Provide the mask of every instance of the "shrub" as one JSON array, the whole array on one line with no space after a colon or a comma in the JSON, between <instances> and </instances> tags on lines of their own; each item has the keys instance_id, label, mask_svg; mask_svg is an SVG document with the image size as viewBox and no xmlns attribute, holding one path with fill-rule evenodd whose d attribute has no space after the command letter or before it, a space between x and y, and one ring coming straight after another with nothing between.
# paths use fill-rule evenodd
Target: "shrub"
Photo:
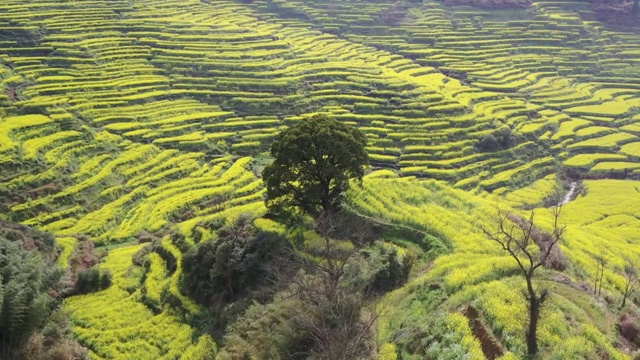
<instances>
[{"instance_id":1,"label":"shrub","mask_svg":"<svg viewBox=\"0 0 640 360\"><path fill-rule=\"evenodd\" d=\"M266 269L285 253L286 249L290 246L287 240L275 233L267 232L259 232L249 221L246 217L240 217L236 222L221 229L218 233L218 239L198 244L186 253L183 260L183 290L199 303L209 305L228 302L257 287L266 279Z\"/></svg>"},{"instance_id":2,"label":"shrub","mask_svg":"<svg viewBox=\"0 0 640 360\"><path fill-rule=\"evenodd\" d=\"M68 318L68 314L58 309L52 313L47 323L43 329L32 334L23 347L21 352L24 359L33 360L49 360L53 359L60 360L82 360L89 359L88 351L80 345L77 341L73 339L71 331L71 324Z\"/></svg>"},{"instance_id":3,"label":"shrub","mask_svg":"<svg viewBox=\"0 0 640 360\"><path fill-rule=\"evenodd\" d=\"M516 143L516 139L509 127L503 126L492 133L484 136L478 143L476 146L480 151L485 152L493 152L507 149L513 147Z\"/></svg>"},{"instance_id":4,"label":"shrub","mask_svg":"<svg viewBox=\"0 0 640 360\"><path fill-rule=\"evenodd\" d=\"M255 358L260 359L287 359L294 358L295 354L307 349L309 334L297 327L294 319L304 312L304 304L294 298L286 298L266 305L255 304L250 307L242 319L230 326L225 336L225 346L217 357L222 360Z\"/></svg>"},{"instance_id":5,"label":"shrub","mask_svg":"<svg viewBox=\"0 0 640 360\"><path fill-rule=\"evenodd\" d=\"M84 294L105 289L112 285L112 273L108 270L102 271L97 267L95 266L85 270L81 270L77 275L76 285L75 288L76 292L80 294Z\"/></svg>"},{"instance_id":6,"label":"shrub","mask_svg":"<svg viewBox=\"0 0 640 360\"><path fill-rule=\"evenodd\" d=\"M409 255L400 255L397 249L389 246L386 246L382 243L377 243L373 249L367 251L365 254L374 270L372 275L370 283L366 289L375 293L384 293L399 287L407 281L414 260Z\"/></svg>"},{"instance_id":7,"label":"shrub","mask_svg":"<svg viewBox=\"0 0 640 360\"><path fill-rule=\"evenodd\" d=\"M482 151L491 152L499 150L500 148L498 141L494 135L492 134L488 134L483 137L478 144L478 148Z\"/></svg>"}]
</instances>

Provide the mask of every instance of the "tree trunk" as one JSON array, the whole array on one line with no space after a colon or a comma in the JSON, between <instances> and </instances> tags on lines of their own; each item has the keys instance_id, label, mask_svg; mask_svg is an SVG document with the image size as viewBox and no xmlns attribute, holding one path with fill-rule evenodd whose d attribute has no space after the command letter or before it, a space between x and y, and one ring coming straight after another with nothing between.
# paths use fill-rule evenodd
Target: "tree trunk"
<instances>
[{"instance_id":1,"label":"tree trunk","mask_svg":"<svg viewBox=\"0 0 640 360\"><path fill-rule=\"evenodd\" d=\"M323 210L325 215L329 214L331 209L330 192L330 180L327 182L323 180L320 183L322 188L321 203L322 210Z\"/></svg>"},{"instance_id":2,"label":"tree trunk","mask_svg":"<svg viewBox=\"0 0 640 360\"><path fill-rule=\"evenodd\" d=\"M230 299L233 299L234 297L234 277L233 270L228 269L227 272L226 276L227 284L227 290L229 291Z\"/></svg>"},{"instance_id":3,"label":"tree trunk","mask_svg":"<svg viewBox=\"0 0 640 360\"><path fill-rule=\"evenodd\" d=\"M604 264L601 264L599 269L598 272L598 276L597 295L599 296L601 295L601 291L604 273Z\"/></svg>"},{"instance_id":4,"label":"tree trunk","mask_svg":"<svg viewBox=\"0 0 640 360\"><path fill-rule=\"evenodd\" d=\"M526 335L527 347L527 352L529 357L532 358L538 353L537 334L537 326L539 318L540 312L541 301L536 294L533 288L531 276L526 277L528 295L529 305L529 322L527 331Z\"/></svg>"},{"instance_id":5,"label":"tree trunk","mask_svg":"<svg viewBox=\"0 0 640 360\"><path fill-rule=\"evenodd\" d=\"M538 352L537 335L537 325L539 317L540 307L540 303L536 297L532 297L529 301L529 324L527 332L527 347L528 355L531 357L535 356Z\"/></svg>"},{"instance_id":6,"label":"tree trunk","mask_svg":"<svg viewBox=\"0 0 640 360\"><path fill-rule=\"evenodd\" d=\"M623 299L622 303L620 307L621 309L625 307L626 303L627 295L628 297L629 291L630 282L628 279L623 293Z\"/></svg>"},{"instance_id":7,"label":"tree trunk","mask_svg":"<svg viewBox=\"0 0 640 360\"><path fill-rule=\"evenodd\" d=\"M601 296L601 292L603 279L604 273L604 269L603 267L601 271L600 278L598 288L598 296Z\"/></svg>"},{"instance_id":8,"label":"tree trunk","mask_svg":"<svg viewBox=\"0 0 640 360\"><path fill-rule=\"evenodd\" d=\"M332 209L331 204L329 192L328 187L326 192L325 190L322 200L322 206L324 214L330 214Z\"/></svg>"}]
</instances>

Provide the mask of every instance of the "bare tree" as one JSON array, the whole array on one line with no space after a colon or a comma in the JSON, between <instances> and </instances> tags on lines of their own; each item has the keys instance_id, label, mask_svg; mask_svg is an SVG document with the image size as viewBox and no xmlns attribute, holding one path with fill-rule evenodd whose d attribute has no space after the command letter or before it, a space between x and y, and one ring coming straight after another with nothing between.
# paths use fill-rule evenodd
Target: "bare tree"
<instances>
[{"instance_id":1,"label":"bare tree","mask_svg":"<svg viewBox=\"0 0 640 360\"><path fill-rule=\"evenodd\" d=\"M295 315L294 321L301 329L309 334L313 344L303 355L313 359L340 360L367 358L373 350L372 334L380 313L373 307L369 309L366 305L365 283L357 281L359 275L358 268L362 261L360 251L369 235L366 226L359 229L352 228L361 224L351 222L343 216L333 215L323 215L316 219L315 229L322 239L318 245L310 249L310 254L300 256L299 260L303 265L303 271L293 279L292 296L298 297L306 307ZM353 235L351 243L334 239L336 233Z\"/></svg>"},{"instance_id":2,"label":"bare tree","mask_svg":"<svg viewBox=\"0 0 640 360\"><path fill-rule=\"evenodd\" d=\"M639 281L638 274L638 270L636 264L630 258L626 257L625 260L625 265L623 270L625 278L625 285L622 291L623 299L621 305L623 309L626 304L627 299L636 291L636 287Z\"/></svg>"},{"instance_id":3,"label":"bare tree","mask_svg":"<svg viewBox=\"0 0 640 360\"><path fill-rule=\"evenodd\" d=\"M532 210L528 220L522 219L513 214L498 209L497 222L497 231L482 229L487 238L499 244L516 262L520 271L526 282L526 289L524 295L528 303L529 322L526 337L528 355L533 356L538 353L537 332L538 322L542 306L548 298L549 294L546 289L539 291L535 289L534 282L535 271L546 263L554 247L561 239L566 227L560 224L561 206L556 206L550 209L553 217L553 230L544 246L536 244L532 235L535 229L534 222L534 214Z\"/></svg>"},{"instance_id":4,"label":"bare tree","mask_svg":"<svg viewBox=\"0 0 640 360\"><path fill-rule=\"evenodd\" d=\"M310 306L305 302L305 310L297 314L293 319L299 328L308 333L313 344L303 353L298 353L312 359L341 360L363 359L370 358L376 342L372 340L375 325L379 317L379 312L372 306L363 308L361 294L349 294L345 292L339 292L332 302L323 300L314 306Z\"/></svg>"},{"instance_id":5,"label":"bare tree","mask_svg":"<svg viewBox=\"0 0 640 360\"><path fill-rule=\"evenodd\" d=\"M604 271L608 262L604 252L604 249L601 247L598 254L595 258L597 262L596 272L594 284L594 295L600 296L601 292L604 274Z\"/></svg>"}]
</instances>

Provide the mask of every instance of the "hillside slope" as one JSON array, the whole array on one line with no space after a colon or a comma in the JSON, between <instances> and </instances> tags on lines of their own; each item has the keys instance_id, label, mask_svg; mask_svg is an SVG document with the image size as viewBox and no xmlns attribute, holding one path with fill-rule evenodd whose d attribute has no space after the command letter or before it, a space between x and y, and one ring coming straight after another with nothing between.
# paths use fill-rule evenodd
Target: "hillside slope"
<instances>
[{"instance_id":1,"label":"hillside slope","mask_svg":"<svg viewBox=\"0 0 640 360\"><path fill-rule=\"evenodd\" d=\"M579 198L566 206L567 237L561 246L571 265L564 274L548 271L543 276L557 295L544 322L544 336L545 358L566 358L563 354L629 359L635 346L618 335L615 324L622 313L638 311L633 304L621 313L617 308L625 255L640 256L640 216L637 206L640 171L640 33L612 28L596 20L590 2L575 0L561 2L535 1L525 9L500 10L446 5L444 1L337 1L125 0L103 1L5 0L0 5L0 207L1 216L52 233L70 247L87 237L109 253L103 265L113 272L115 285L104 291L68 299L77 338L98 358L199 359L217 348L213 340L188 324L202 309L179 291L182 255L189 247L210 237L206 224L248 213L262 217L264 189L258 175L267 149L278 131L308 115L322 112L360 128L366 135L374 172L351 196L350 204L361 213L420 229L448 244L451 252L419 268L410 284L388 296L395 315L380 323L379 342L406 358L424 356L433 345L428 336L465 339L462 351L482 358L479 341L461 316L463 307L473 304L508 356L523 356L523 319L516 318L519 281L508 258L484 242L480 231L496 201L519 211L535 208L541 219L555 186L584 183ZM610 262L605 274L605 296L596 297L578 283L590 283L602 248ZM145 266L131 262L145 241L162 247L164 256L149 257ZM399 245L419 254L421 246L398 241ZM419 326L442 329L442 334L425 333ZM452 341L432 351L446 352Z\"/></svg>"}]
</instances>

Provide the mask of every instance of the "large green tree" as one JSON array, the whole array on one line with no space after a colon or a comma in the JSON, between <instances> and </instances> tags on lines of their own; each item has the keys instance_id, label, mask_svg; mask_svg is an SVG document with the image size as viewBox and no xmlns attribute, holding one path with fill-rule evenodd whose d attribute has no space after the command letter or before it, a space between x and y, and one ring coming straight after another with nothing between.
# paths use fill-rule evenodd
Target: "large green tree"
<instances>
[{"instance_id":1,"label":"large green tree","mask_svg":"<svg viewBox=\"0 0 640 360\"><path fill-rule=\"evenodd\" d=\"M341 123L324 115L316 115L303 120L279 134L271 148L271 154L276 160L264 169L263 178L267 188L267 207L276 211L282 207L297 207L307 213L314 215L321 212L330 213L339 209L345 192L348 188L350 179L362 179L366 165L368 165L368 156L365 150L366 139L363 133L355 127Z\"/></svg>"}]
</instances>

